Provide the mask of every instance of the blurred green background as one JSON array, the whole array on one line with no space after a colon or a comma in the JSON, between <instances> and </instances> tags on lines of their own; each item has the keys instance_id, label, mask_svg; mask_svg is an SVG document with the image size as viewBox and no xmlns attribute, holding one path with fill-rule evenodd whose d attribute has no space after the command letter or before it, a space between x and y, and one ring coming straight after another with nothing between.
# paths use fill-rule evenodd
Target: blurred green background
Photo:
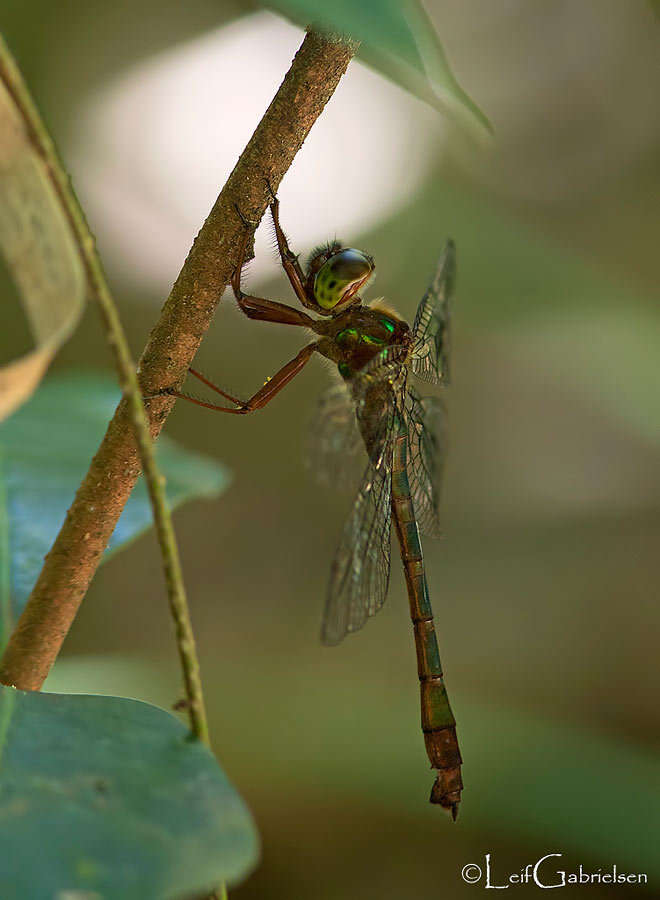
<instances>
[{"instance_id":1,"label":"blurred green background","mask_svg":"<svg viewBox=\"0 0 660 900\"><path fill-rule=\"evenodd\" d=\"M657 272L660 117L657 101L657 26L649 3L434 0L427 4L458 78L494 123L494 144L480 151L450 131L442 136L424 184L367 232L341 235L376 256L378 290L410 319L447 233L457 241L460 279L455 307L450 453L444 491L445 538L424 545L441 649L464 755L465 799L456 826L426 802L432 781L419 731L418 688L404 585L396 555L387 608L358 635L334 650L319 646L318 631L330 561L350 499L313 484L302 463L305 426L329 375L314 364L261 414L237 420L178 403L166 431L185 446L219 459L233 471L234 483L221 500L190 503L175 515L202 661L215 750L255 815L264 846L260 869L235 894L236 898L463 897L484 887L462 884L461 868L491 852L497 876L515 872L547 853L563 852L561 867L645 872L658 885L658 669L660 553L660 316ZM0 23L66 159L80 156L73 126L90 93L151 56L250 12L238 3L91 0L67 3L5 2ZM148 534L98 572L50 687L106 691L148 699L168 707L179 697L178 673L155 540ZM238 317L227 294L198 356L199 368L245 397L301 347L301 335ZM115 262L110 273L135 355L143 346L164 295L135 287ZM95 309L90 309L53 369L112 368ZM7 359L26 332L18 319L0 335L0 355ZM264 296L289 297L284 278L254 284ZM589 897L610 896L612 888L589 886ZM639 888L618 886L617 897L640 892ZM343 223L327 222L329 238Z\"/></svg>"}]
</instances>

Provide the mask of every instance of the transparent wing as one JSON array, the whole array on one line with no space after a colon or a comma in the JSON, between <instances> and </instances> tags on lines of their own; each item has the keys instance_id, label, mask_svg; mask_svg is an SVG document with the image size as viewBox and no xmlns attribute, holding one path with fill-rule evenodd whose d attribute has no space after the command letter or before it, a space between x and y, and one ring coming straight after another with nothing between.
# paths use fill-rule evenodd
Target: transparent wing
<instances>
[{"instance_id":1,"label":"transparent wing","mask_svg":"<svg viewBox=\"0 0 660 900\"><path fill-rule=\"evenodd\" d=\"M415 514L420 531L424 534L436 537L441 533L438 513L440 488L447 443L446 410L441 400L434 397L422 398L409 386L405 401L408 438L408 476Z\"/></svg>"},{"instance_id":2,"label":"transparent wing","mask_svg":"<svg viewBox=\"0 0 660 900\"><path fill-rule=\"evenodd\" d=\"M365 447L357 425L355 405L347 388L343 383L331 385L321 396L307 430L305 445L305 461L308 469L318 481L339 489L349 487L354 491L366 459Z\"/></svg>"},{"instance_id":3,"label":"transparent wing","mask_svg":"<svg viewBox=\"0 0 660 900\"><path fill-rule=\"evenodd\" d=\"M450 376L449 362L450 348L449 336L450 302L453 295L455 276L455 248L452 241L448 241L439 261L436 273L418 308L413 328L413 346L411 367L415 375L428 382L448 384Z\"/></svg>"},{"instance_id":4,"label":"transparent wing","mask_svg":"<svg viewBox=\"0 0 660 900\"><path fill-rule=\"evenodd\" d=\"M348 633L357 630L382 607L387 593L390 569L391 495L391 477L375 475L369 465L350 516L346 523L332 567L329 587L322 627L322 641L326 644L337 644Z\"/></svg>"},{"instance_id":5,"label":"transparent wing","mask_svg":"<svg viewBox=\"0 0 660 900\"><path fill-rule=\"evenodd\" d=\"M390 574L391 486L394 447L401 417L391 383L396 377L406 377L398 361L402 354L384 354L378 363L373 362L352 382L353 397L360 430L368 450L369 460L353 508L345 525L332 566L321 636L325 644L337 644L347 633L357 630L382 607L386 596ZM392 381L382 375L389 371Z\"/></svg>"}]
</instances>

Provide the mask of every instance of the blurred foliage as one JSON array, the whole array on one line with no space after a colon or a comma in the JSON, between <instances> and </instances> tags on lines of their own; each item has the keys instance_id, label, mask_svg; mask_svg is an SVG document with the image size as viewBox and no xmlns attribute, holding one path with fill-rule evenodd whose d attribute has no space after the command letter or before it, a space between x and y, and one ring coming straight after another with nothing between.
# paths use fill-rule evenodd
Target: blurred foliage
<instances>
[{"instance_id":1,"label":"blurred foliage","mask_svg":"<svg viewBox=\"0 0 660 900\"><path fill-rule=\"evenodd\" d=\"M348 35L361 41L359 56L392 79L433 105L447 112L481 136L492 129L487 118L460 86L452 72L437 34L419 0L365 0L359 4L346 0L324 3L319 0L270 0L270 5L303 27L313 24L330 31Z\"/></svg>"},{"instance_id":2,"label":"blurred foliage","mask_svg":"<svg viewBox=\"0 0 660 900\"><path fill-rule=\"evenodd\" d=\"M279 0L268 4L303 27L315 23L362 40L360 56L376 68L428 102L448 112L477 135L491 130L488 119L460 86L453 74L435 30L419 0L371 0L358 4L345 0L325 4L318 0ZM100 14L109 26L150 17L149 35L132 34L129 28L118 57L107 57L102 52L92 63L93 69L105 64L115 66L130 55L138 45L142 54L146 45L152 53L167 41L167 33L173 26L179 40L229 20L254 9L254 3L238 0L195 0L183 9L173 2L164 7L153 0L142 0L138 9L127 0L121 0L111 8L97 11L95 4L74 0L65 12L72 27L79 33ZM25 24L38 24L31 40L31 47L40 42L46 55L51 51L46 36L55 24L52 5L42 0L34 0L28 5L9 0L2 25L10 37L14 51L20 59ZM26 76L30 78L35 61L30 51Z\"/></svg>"},{"instance_id":3,"label":"blurred foliage","mask_svg":"<svg viewBox=\"0 0 660 900\"><path fill-rule=\"evenodd\" d=\"M120 392L111 379L81 373L63 378L47 380L28 403L0 427L0 448L2 463L0 474L0 496L4 501L0 509L1 530L6 536L2 581L10 596L0 596L3 624L10 622L20 614L41 568L43 559L57 534L66 512L120 397ZM228 484L228 472L218 463L177 447L168 439L158 442L158 458L167 481L167 498L174 508L194 496L217 497ZM153 521L146 485L140 481L122 514L110 542L105 558L150 527Z\"/></svg>"},{"instance_id":4,"label":"blurred foliage","mask_svg":"<svg viewBox=\"0 0 660 900\"><path fill-rule=\"evenodd\" d=\"M0 34L0 252L19 292L24 313L29 322L34 345L23 355L20 343L9 361L0 366L0 420L4 419L32 393L58 348L74 329L81 315L86 296L84 271L70 223L61 205L50 168L36 148L30 131L31 123L39 119L31 108L28 93L21 93L21 78Z\"/></svg>"},{"instance_id":5,"label":"blurred foliage","mask_svg":"<svg viewBox=\"0 0 660 900\"><path fill-rule=\"evenodd\" d=\"M146 704L114 697L72 696L20 691L0 685L0 821L4 821L0 874L4 900L86 894L113 900L141 900L146 897L178 898L224 882L235 883L256 865L258 841L250 815L207 748L190 738L189 730L168 713ZM40 848L38 866L34 859L35 846Z\"/></svg>"}]
</instances>

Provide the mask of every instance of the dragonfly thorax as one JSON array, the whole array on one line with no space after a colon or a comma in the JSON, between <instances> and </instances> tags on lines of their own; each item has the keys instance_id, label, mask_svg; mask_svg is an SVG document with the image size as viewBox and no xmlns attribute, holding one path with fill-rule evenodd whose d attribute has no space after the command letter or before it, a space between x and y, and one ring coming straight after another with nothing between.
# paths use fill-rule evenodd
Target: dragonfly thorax
<instances>
[{"instance_id":1,"label":"dragonfly thorax","mask_svg":"<svg viewBox=\"0 0 660 900\"><path fill-rule=\"evenodd\" d=\"M360 305L352 307L342 314L323 324L322 332L331 340L326 346L325 354L335 362L342 377L349 379L360 371L379 353L389 345L401 345L405 346L411 342L411 334L408 324L389 310Z\"/></svg>"}]
</instances>

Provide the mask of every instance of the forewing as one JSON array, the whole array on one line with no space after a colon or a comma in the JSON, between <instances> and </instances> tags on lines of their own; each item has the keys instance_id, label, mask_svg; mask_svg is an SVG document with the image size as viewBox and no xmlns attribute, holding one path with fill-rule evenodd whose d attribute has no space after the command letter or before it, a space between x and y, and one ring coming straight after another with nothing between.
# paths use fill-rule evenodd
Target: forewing
<instances>
[{"instance_id":1,"label":"forewing","mask_svg":"<svg viewBox=\"0 0 660 900\"><path fill-rule=\"evenodd\" d=\"M424 534L435 537L440 536L439 509L439 495L446 450L447 435L446 422L446 410L441 400L435 397L421 398L414 389L408 388L406 399L406 419L408 434L408 476L415 514L420 531Z\"/></svg>"},{"instance_id":2,"label":"forewing","mask_svg":"<svg viewBox=\"0 0 660 900\"><path fill-rule=\"evenodd\" d=\"M307 467L320 482L339 489L349 487L354 491L366 457L364 445L357 425L355 405L346 387L342 382L329 387L321 396L307 431L305 457Z\"/></svg>"},{"instance_id":3,"label":"forewing","mask_svg":"<svg viewBox=\"0 0 660 900\"><path fill-rule=\"evenodd\" d=\"M385 396L394 396L389 388L384 388L381 379L373 380L373 373L378 370L372 365L370 372L354 384L354 398L361 429L369 445L369 460L354 505L344 528L332 566L322 629L322 641L327 644L336 644L348 633L357 630L382 607L387 593L390 568L391 498L392 460L400 413L394 402L374 403L374 394L383 391ZM392 374L397 375L398 370L395 366ZM383 365L389 364L384 358Z\"/></svg>"},{"instance_id":4,"label":"forewing","mask_svg":"<svg viewBox=\"0 0 660 900\"><path fill-rule=\"evenodd\" d=\"M440 258L435 276L418 308L413 328L413 347L411 364L413 373L427 382L448 384L450 376L449 360L450 352L449 328L450 322L450 304L453 294L455 278L455 248L452 241L448 241Z\"/></svg>"}]
</instances>

